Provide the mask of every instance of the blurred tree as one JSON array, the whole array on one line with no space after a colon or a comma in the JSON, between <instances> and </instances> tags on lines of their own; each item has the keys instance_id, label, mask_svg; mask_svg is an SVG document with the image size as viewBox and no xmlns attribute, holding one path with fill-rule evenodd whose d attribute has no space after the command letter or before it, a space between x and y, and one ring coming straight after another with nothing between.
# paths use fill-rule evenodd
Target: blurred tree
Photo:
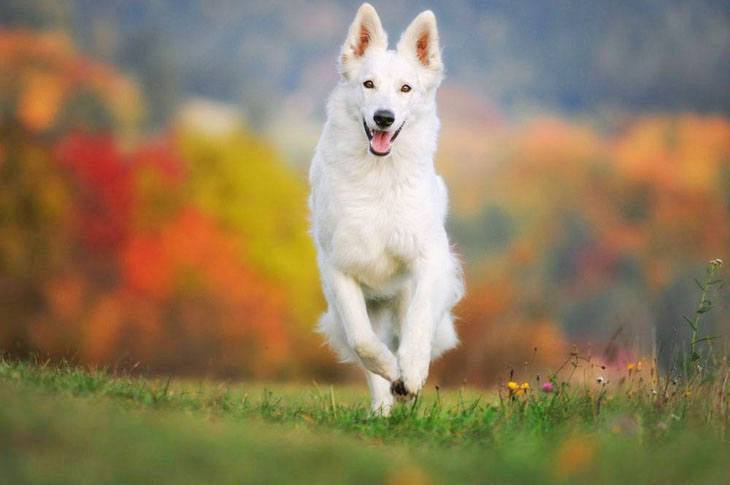
<instances>
[{"instance_id":1,"label":"blurred tree","mask_svg":"<svg viewBox=\"0 0 730 485\"><path fill-rule=\"evenodd\" d=\"M543 325L546 319L560 326L569 342L605 342L617 328L624 328L632 352L651 352L658 334L660 351L674 352L683 333L682 313L691 313L694 296L686 284L712 257L725 257L730 244L727 173L730 162L730 122L719 117L679 116L650 116L639 118L612 135L602 137L588 127L548 119L533 121L505 138L502 133L493 135L504 145L496 150L504 160L493 167L483 183L485 211L501 207L500 219L514 222L510 244L501 249L493 241L480 252L470 234L494 232L494 237L478 237L484 244L501 236L505 225L498 220L470 217L457 219L456 237L465 237L471 282L478 288L469 292L464 304L466 371L489 349L490 342L478 340L478 330L469 330L473 324L485 325L484 334L498 335L501 325ZM729 317L715 314L708 323L723 334L730 330ZM498 312L490 309L489 298L504 302ZM536 300L544 303L537 319L532 309ZM524 330L526 339L535 332ZM503 287L511 289L506 299Z\"/></svg>"},{"instance_id":2,"label":"blurred tree","mask_svg":"<svg viewBox=\"0 0 730 485\"><path fill-rule=\"evenodd\" d=\"M33 324L43 320L49 307L60 303L46 299L46 288L74 257L74 232L71 222L79 210L74 205L74 188L68 184L65 172L56 162L53 146L56 134L72 127L100 128L94 120L79 112L71 114L67 110L77 92L86 92L93 102L102 104L109 118L124 126L131 127L138 114L138 99L133 86L105 67L78 55L65 35L55 32L38 34L22 30L13 31L1 30L0 35L0 215L0 280L3 321L1 338L13 351L23 354L33 350L30 334ZM106 222L94 227L105 232ZM108 208L116 202L106 198Z\"/></svg>"},{"instance_id":3,"label":"blurred tree","mask_svg":"<svg viewBox=\"0 0 730 485\"><path fill-rule=\"evenodd\" d=\"M58 32L35 33L22 30L0 30L0 114L6 124L17 123L33 133L49 135L61 133L70 129L105 130L129 135L142 117L141 101L134 85L107 66L90 60L78 54L65 34Z\"/></svg>"},{"instance_id":4,"label":"blurred tree","mask_svg":"<svg viewBox=\"0 0 730 485\"><path fill-rule=\"evenodd\" d=\"M302 184L283 167L268 146L245 133L222 152L228 157L204 170L207 160L182 158L189 142L177 147L178 138L170 135L145 144L129 143L124 134L136 131L142 107L133 85L109 67L80 57L63 35L22 32L0 32L0 241L0 310L4 316L0 331L0 346L17 356L35 352L56 358L67 357L90 363L123 366L139 362L145 370L264 377L306 374L310 366L327 360L313 352L291 353L292 338L312 341L311 331L318 294L306 227L305 206ZM201 189L220 182L215 176L231 177L230 193L242 192L247 198L232 198L244 212L224 212L221 218L209 208L224 208L219 192ZM243 177L230 162L238 163L243 152L251 177ZM262 264L264 248L283 256L269 265ZM256 251L250 251L244 227L263 237L250 240ZM291 296L313 295L312 300L285 304ZM293 321L301 323L309 316L309 325L292 326ZM267 189L260 181L270 179L273 185Z\"/></svg>"},{"instance_id":5,"label":"blurred tree","mask_svg":"<svg viewBox=\"0 0 730 485\"><path fill-rule=\"evenodd\" d=\"M132 315L132 327L116 331L137 337L122 339L122 348L112 348L113 353L94 356L107 362L125 347L129 355L154 368L167 371L198 372L205 369L220 375L279 376L283 365L295 356L289 354L289 336L285 325L286 308L281 290L268 282L240 260L239 246L211 221L193 208L187 206L169 223L136 236L125 249L122 257L125 286L129 292L122 297L130 303L140 301L149 307L144 313L154 312L153 318ZM138 339L146 342L142 346L135 343ZM94 351L94 341L88 345Z\"/></svg>"},{"instance_id":6,"label":"blurred tree","mask_svg":"<svg viewBox=\"0 0 730 485\"><path fill-rule=\"evenodd\" d=\"M180 133L181 152L188 162L188 190L193 201L235 235L240 242L246 241L242 252L262 273L285 289L289 310L299 328L310 331L324 306L318 281L314 249L308 233L306 187L302 180L284 166L271 148L262 142L256 135L241 130L219 138L184 131Z\"/></svg>"},{"instance_id":7,"label":"blurred tree","mask_svg":"<svg viewBox=\"0 0 730 485\"><path fill-rule=\"evenodd\" d=\"M54 163L51 151L48 147L27 136L26 130L5 121L0 124L0 314L0 340L4 346L21 355L25 355L32 350L28 334L29 323L42 317L47 303L44 299L44 283L52 278L70 255L68 222L70 217L71 194L60 171Z\"/></svg>"}]
</instances>

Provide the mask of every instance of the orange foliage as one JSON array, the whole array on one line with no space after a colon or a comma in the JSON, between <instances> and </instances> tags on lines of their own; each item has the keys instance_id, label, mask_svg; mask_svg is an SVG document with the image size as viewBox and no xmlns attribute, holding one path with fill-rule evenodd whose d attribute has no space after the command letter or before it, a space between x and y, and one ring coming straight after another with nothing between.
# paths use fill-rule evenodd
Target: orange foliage
<instances>
[{"instance_id":1,"label":"orange foliage","mask_svg":"<svg viewBox=\"0 0 730 485\"><path fill-rule=\"evenodd\" d=\"M640 222L646 246L659 246L658 238L673 241L674 255L687 251L715 254L726 249L729 236L727 193L730 188L727 183L730 166L730 123L723 118L687 115L670 119L655 117L648 117L637 121L614 143L611 154L615 157L618 178L622 179L627 198L631 198L631 190L639 191L641 200L646 206L646 217Z\"/></svg>"},{"instance_id":2,"label":"orange foliage","mask_svg":"<svg viewBox=\"0 0 730 485\"><path fill-rule=\"evenodd\" d=\"M18 115L22 124L33 131L40 131L48 129L54 120L59 109L64 95L64 87L61 79L48 73L38 72L30 72L25 87L18 102Z\"/></svg>"},{"instance_id":3,"label":"orange foliage","mask_svg":"<svg viewBox=\"0 0 730 485\"><path fill-rule=\"evenodd\" d=\"M193 208L185 207L176 219L152 232L134 237L121 255L126 300L143 300L163 313L141 319L142 333L158 343L149 347L155 352L169 344L163 316L166 311L179 312L181 329L192 336L204 332L206 340L214 340L228 349L223 358L225 363L217 363L231 373L236 362L250 372L259 375L274 375L287 356L288 336L284 326L285 318L282 291L263 280L248 267L239 262L237 249L230 239L203 215ZM206 310L202 312L188 306L196 300ZM154 355L145 355L144 362L155 363ZM185 312L173 309L177 306L190 310ZM181 351L170 347L169 352Z\"/></svg>"},{"instance_id":4,"label":"orange foliage","mask_svg":"<svg viewBox=\"0 0 730 485\"><path fill-rule=\"evenodd\" d=\"M466 297L459 305L456 312L462 322L458 326L462 347L436 366L436 372L442 376L449 376L449 380L464 379L471 385L484 385L507 379L513 370L516 377L528 379L556 365L564 358L567 347L566 340L558 324L543 315L543 311L533 303L521 302L522 306L530 307L530 314L520 316L520 308L515 308L518 292L507 282L496 278L469 290Z\"/></svg>"},{"instance_id":5,"label":"orange foliage","mask_svg":"<svg viewBox=\"0 0 730 485\"><path fill-rule=\"evenodd\" d=\"M624 176L633 181L649 183L659 189L674 192L706 192L717 186L719 169L723 166L727 166L727 155L730 151L730 126L725 119L718 117L702 117L689 115L675 118L657 117L648 117L640 119L631 126L626 134L617 140L613 148L617 167Z\"/></svg>"},{"instance_id":6,"label":"orange foliage","mask_svg":"<svg viewBox=\"0 0 730 485\"><path fill-rule=\"evenodd\" d=\"M725 253L730 246L730 122L724 118L687 115L639 117L610 136L602 136L588 126L541 118L515 130L494 152L503 154L486 178L461 181L467 184L482 184L483 204L500 209L515 226L514 235L505 248L467 266L471 286L460 308L462 349L440 366L480 383L504 378L508 368L517 370L523 361L531 361L532 344L537 347L537 366L554 364L565 356L566 341L601 341L589 336L610 334L620 325L629 325L628 334L653 335L650 327L676 323L656 321L650 311L632 312L629 323L621 313L621 303L634 301L642 309L652 307L654 298L662 298L690 266L701 267L708 258ZM578 337L561 331L567 319ZM645 350L650 349L654 342L644 341Z\"/></svg>"},{"instance_id":7,"label":"orange foliage","mask_svg":"<svg viewBox=\"0 0 730 485\"><path fill-rule=\"evenodd\" d=\"M16 118L20 125L32 132L45 132L58 125L60 116L78 93L89 93L100 100L119 127L131 127L141 116L141 106L135 86L109 67L85 58L79 55L66 35L59 32L40 33L23 30L0 30L0 99L11 106L15 106ZM89 121L66 112L70 119L62 121L91 128Z\"/></svg>"}]
</instances>

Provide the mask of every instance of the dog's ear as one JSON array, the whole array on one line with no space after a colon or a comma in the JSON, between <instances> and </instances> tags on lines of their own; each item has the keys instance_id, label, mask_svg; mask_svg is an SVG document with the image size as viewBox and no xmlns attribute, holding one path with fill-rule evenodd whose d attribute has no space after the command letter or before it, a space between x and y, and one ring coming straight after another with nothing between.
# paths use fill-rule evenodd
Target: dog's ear
<instances>
[{"instance_id":1,"label":"dog's ear","mask_svg":"<svg viewBox=\"0 0 730 485\"><path fill-rule=\"evenodd\" d=\"M353 22L350 27L347 38L342 48L339 65L339 70L342 76L349 80L355 71L364 55L371 49L387 49L387 36L383 28L379 17L373 6L368 3L363 3L359 9Z\"/></svg>"},{"instance_id":2,"label":"dog's ear","mask_svg":"<svg viewBox=\"0 0 730 485\"><path fill-rule=\"evenodd\" d=\"M435 15L431 10L426 10L418 15L411 23L402 35L398 43L397 48L398 52L414 59L422 66L435 74L440 75L443 71L443 66L439 43L439 37Z\"/></svg>"}]
</instances>

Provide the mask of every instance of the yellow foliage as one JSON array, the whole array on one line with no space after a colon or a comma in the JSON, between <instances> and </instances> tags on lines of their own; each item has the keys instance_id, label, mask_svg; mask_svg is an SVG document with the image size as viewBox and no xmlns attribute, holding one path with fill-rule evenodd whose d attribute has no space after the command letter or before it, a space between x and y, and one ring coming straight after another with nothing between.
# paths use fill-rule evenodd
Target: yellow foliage
<instances>
[{"instance_id":1,"label":"yellow foliage","mask_svg":"<svg viewBox=\"0 0 730 485\"><path fill-rule=\"evenodd\" d=\"M196 204L244 242L248 260L267 277L285 289L290 313L300 328L312 328L323 306L313 245L308 233L306 184L284 165L269 146L250 133L241 131L222 137L209 138L200 133L180 132L181 155L189 162L189 192Z\"/></svg>"}]
</instances>

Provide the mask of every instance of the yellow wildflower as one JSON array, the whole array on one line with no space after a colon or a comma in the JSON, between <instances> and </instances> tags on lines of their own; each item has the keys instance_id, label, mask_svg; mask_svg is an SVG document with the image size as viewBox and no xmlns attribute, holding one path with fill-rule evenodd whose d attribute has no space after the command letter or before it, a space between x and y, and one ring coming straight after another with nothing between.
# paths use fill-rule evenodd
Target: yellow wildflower
<instances>
[{"instance_id":1,"label":"yellow wildflower","mask_svg":"<svg viewBox=\"0 0 730 485\"><path fill-rule=\"evenodd\" d=\"M507 388L511 391L515 391L519 389L519 387L520 387L518 383L513 381L509 381L507 384Z\"/></svg>"},{"instance_id":2,"label":"yellow wildflower","mask_svg":"<svg viewBox=\"0 0 730 485\"><path fill-rule=\"evenodd\" d=\"M525 382L521 384L520 388L522 391L526 391L530 389L530 386L528 382Z\"/></svg>"}]
</instances>

